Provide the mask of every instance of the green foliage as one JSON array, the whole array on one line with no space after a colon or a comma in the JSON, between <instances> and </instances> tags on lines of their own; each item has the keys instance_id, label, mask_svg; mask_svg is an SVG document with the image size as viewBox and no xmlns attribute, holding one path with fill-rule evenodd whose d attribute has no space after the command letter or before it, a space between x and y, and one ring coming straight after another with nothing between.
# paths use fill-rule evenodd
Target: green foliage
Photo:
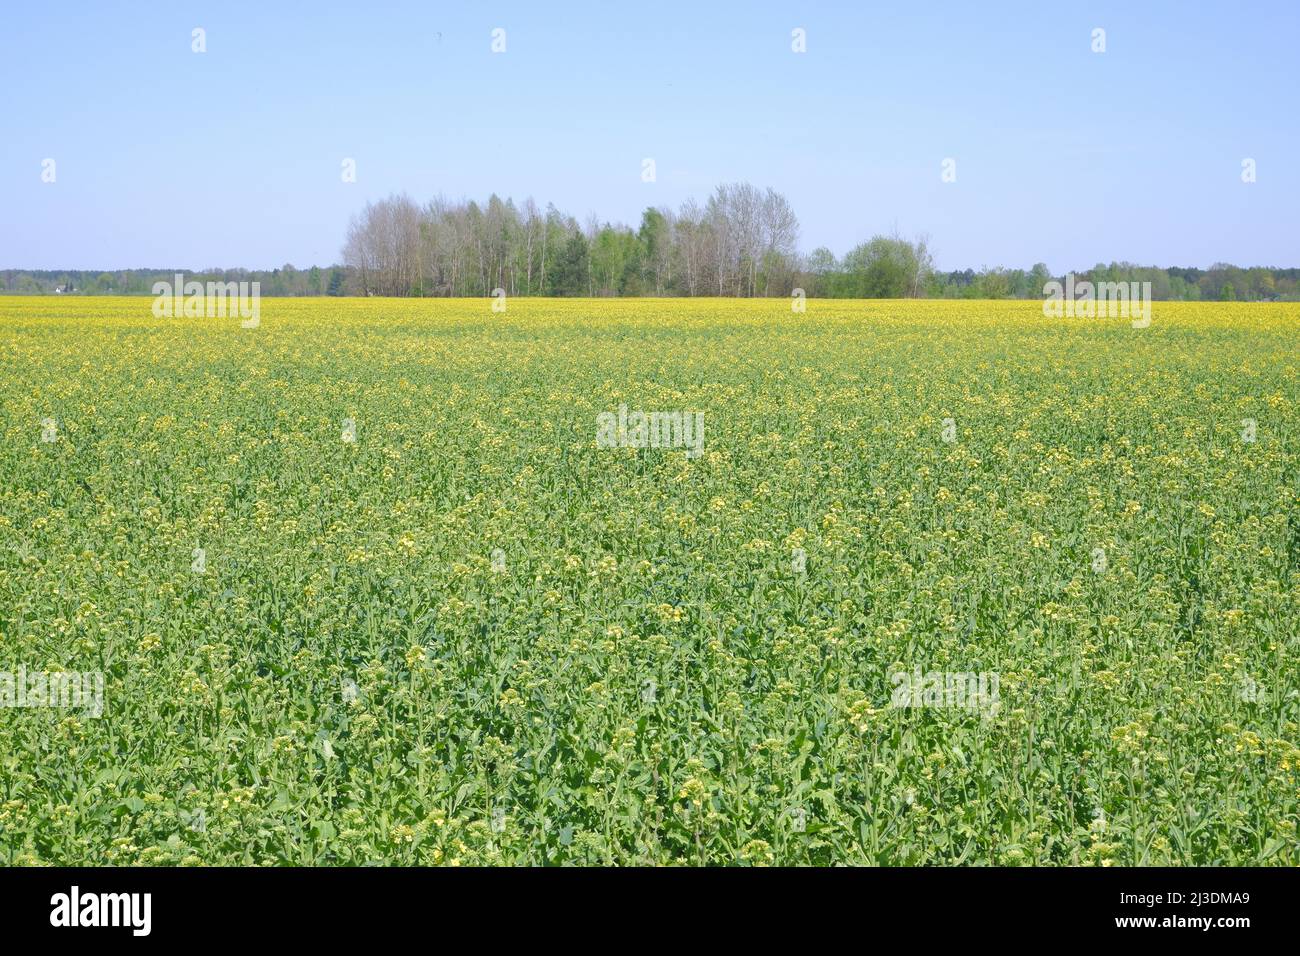
<instances>
[{"instance_id":1,"label":"green foliage","mask_svg":"<svg viewBox=\"0 0 1300 956\"><path fill-rule=\"evenodd\" d=\"M555 260L550 278L552 294L560 296L572 296L585 295L589 287L590 264L587 240L579 233L575 233L566 240Z\"/></svg>"},{"instance_id":2,"label":"green foliage","mask_svg":"<svg viewBox=\"0 0 1300 956\"><path fill-rule=\"evenodd\" d=\"M1300 415L1295 316L1275 305L1168 305L1140 332L1125 321L1045 321L1037 302L811 302L797 315L786 301L512 300L503 314L481 301L268 300L256 330L230 319L153 319L146 299L0 300L9 347L0 389L0 666L103 672L104 712L0 708L0 864L1298 864L1300 621ZM621 405L704 414L704 451L596 447L596 416ZM916 669L1000 674L998 708L891 707L892 674ZM574 287L586 282L585 242L573 236L562 259ZM57 441L42 440L44 418L57 421Z\"/></svg>"},{"instance_id":3,"label":"green foliage","mask_svg":"<svg viewBox=\"0 0 1300 956\"><path fill-rule=\"evenodd\" d=\"M843 295L856 298L903 298L917 294L927 266L916 246L902 239L877 236L868 242L854 248L844 258L837 290Z\"/></svg>"}]
</instances>

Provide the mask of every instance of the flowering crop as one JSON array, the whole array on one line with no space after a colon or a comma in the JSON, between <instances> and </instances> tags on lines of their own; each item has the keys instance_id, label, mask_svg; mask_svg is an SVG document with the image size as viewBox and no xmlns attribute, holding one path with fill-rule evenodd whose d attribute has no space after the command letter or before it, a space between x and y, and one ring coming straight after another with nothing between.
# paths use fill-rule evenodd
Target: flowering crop
<instances>
[{"instance_id":1,"label":"flowering crop","mask_svg":"<svg viewBox=\"0 0 1300 956\"><path fill-rule=\"evenodd\" d=\"M526 300L494 313L486 300L264 299L257 328L230 318L153 317L147 298L0 298L0 672L102 674L101 713L57 701L0 708L0 863L235 864L1300 864L1296 829L1300 792L1300 368L1294 307L1156 302L1149 328L1121 320L1045 317L1038 302L808 301L803 314L773 300ZM629 440L628 410L654 410L645 441Z\"/></svg>"}]
</instances>

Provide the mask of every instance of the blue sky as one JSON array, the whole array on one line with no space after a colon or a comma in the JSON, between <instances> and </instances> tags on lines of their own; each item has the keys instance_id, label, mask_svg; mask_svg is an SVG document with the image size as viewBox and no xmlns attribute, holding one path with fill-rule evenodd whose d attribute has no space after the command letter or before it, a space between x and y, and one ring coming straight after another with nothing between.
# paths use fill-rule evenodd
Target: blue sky
<instances>
[{"instance_id":1,"label":"blue sky","mask_svg":"<svg viewBox=\"0 0 1300 956\"><path fill-rule=\"evenodd\" d=\"M8 4L0 44L4 147L0 152L0 268L265 267L335 263L350 213L395 190L426 198L536 197L578 217L636 223L643 207L705 197L718 182L746 180L784 192L800 217L802 251L825 245L838 254L879 231L929 235L939 267L1024 266L1040 259L1059 272L1113 259L1165 265L1300 265L1300 55L1300 3L1288 2L965 3L771 2L723 3L247 3L221 2ZM807 53L791 52L791 30L806 29ZM506 53L491 53L491 30L506 30ZM194 27L206 30L207 53L190 51ZM941 182L943 159L956 159L957 182ZM1242 159L1256 161L1257 182L1241 182ZM1090 50L1095 27L1106 30L1106 53ZM658 181L642 182L641 162L653 157ZM357 182L341 182L341 162L357 163ZM45 158L55 159L55 183L40 181Z\"/></svg>"}]
</instances>

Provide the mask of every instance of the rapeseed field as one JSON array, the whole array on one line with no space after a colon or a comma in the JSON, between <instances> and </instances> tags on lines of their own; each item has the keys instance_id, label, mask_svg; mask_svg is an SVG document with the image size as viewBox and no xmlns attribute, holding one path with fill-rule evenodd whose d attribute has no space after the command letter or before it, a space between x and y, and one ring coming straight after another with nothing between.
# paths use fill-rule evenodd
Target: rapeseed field
<instances>
[{"instance_id":1,"label":"rapeseed field","mask_svg":"<svg viewBox=\"0 0 1300 956\"><path fill-rule=\"evenodd\" d=\"M147 298L0 298L0 863L223 865L768 864L998 865L1299 864L1300 736L1300 313L1286 304L1156 303L1149 328L1120 319L1047 318L1036 301L811 301L797 314L787 300L527 300L495 313L487 300L266 299L255 329L234 318L155 318ZM80 675L80 699L60 699L32 675Z\"/></svg>"}]
</instances>

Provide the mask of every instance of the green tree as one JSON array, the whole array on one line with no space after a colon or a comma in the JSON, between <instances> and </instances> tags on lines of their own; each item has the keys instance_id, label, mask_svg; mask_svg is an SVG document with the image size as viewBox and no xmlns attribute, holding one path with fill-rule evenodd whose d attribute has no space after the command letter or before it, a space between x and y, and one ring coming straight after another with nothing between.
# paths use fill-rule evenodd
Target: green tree
<instances>
[{"instance_id":1,"label":"green tree","mask_svg":"<svg viewBox=\"0 0 1300 956\"><path fill-rule=\"evenodd\" d=\"M564 242L555 258L554 263L548 278L553 294L561 296L578 296L586 294L588 290L589 255L587 239L579 232L575 232Z\"/></svg>"},{"instance_id":2,"label":"green tree","mask_svg":"<svg viewBox=\"0 0 1300 956\"><path fill-rule=\"evenodd\" d=\"M842 282L843 294L853 297L872 298L902 298L921 294L929 263L924 243L913 244L898 237L878 236L852 250L844 257Z\"/></svg>"}]
</instances>

